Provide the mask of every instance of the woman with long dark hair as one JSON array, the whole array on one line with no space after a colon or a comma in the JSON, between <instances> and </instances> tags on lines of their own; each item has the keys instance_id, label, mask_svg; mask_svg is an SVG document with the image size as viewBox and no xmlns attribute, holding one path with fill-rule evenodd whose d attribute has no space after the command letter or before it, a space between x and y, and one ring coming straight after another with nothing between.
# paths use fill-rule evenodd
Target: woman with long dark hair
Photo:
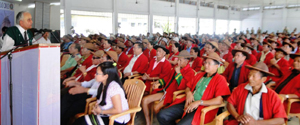
<instances>
[{"instance_id":1,"label":"woman with long dark hair","mask_svg":"<svg viewBox=\"0 0 300 125\"><path fill-rule=\"evenodd\" d=\"M118 114L129 109L128 104L126 97L126 95L121 82L119 78L118 72L116 68L116 63L112 62L103 62L97 67L97 71L95 75L95 77L96 81L101 83L98 89L97 98L97 102L92 111L93 115L86 115L82 117L81 117L75 121L74 125L80 125L99 124L104 125L102 124L108 125L109 121L109 116L111 115ZM127 123L130 119L130 114L126 114L128 115L121 116L116 119L115 120L114 125L123 125Z\"/></svg>"}]
</instances>

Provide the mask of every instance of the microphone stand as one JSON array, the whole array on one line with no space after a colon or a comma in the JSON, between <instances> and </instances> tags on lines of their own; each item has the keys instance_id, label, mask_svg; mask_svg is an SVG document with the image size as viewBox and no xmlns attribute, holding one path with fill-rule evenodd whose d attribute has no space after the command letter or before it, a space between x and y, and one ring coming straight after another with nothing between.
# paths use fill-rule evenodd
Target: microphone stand
<instances>
[{"instance_id":1,"label":"microphone stand","mask_svg":"<svg viewBox=\"0 0 300 125\"><path fill-rule=\"evenodd\" d=\"M14 48L10 50L4 55L0 58L0 60L4 58L6 56L8 56L10 66L9 67L9 73L10 71L9 75L10 73L9 77L10 81L9 85L10 91L9 96L10 98L8 99L10 99L9 103L10 101L10 109L11 121L11 125L13 125L13 115L12 108L13 110L12 101L12 92L13 88L12 79L12 56L13 58L12 54L14 51L20 47L24 47L30 45L28 44L29 40L31 40L37 35L41 33L36 33L38 34L35 34L32 38L25 41L26 44L24 44L17 46Z\"/></svg>"}]
</instances>

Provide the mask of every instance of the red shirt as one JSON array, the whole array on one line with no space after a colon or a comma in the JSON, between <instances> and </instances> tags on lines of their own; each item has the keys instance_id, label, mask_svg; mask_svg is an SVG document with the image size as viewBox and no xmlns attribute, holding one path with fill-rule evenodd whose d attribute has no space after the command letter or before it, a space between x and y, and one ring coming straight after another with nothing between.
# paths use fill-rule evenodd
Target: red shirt
<instances>
[{"instance_id":1,"label":"red shirt","mask_svg":"<svg viewBox=\"0 0 300 125\"><path fill-rule=\"evenodd\" d=\"M276 82L276 83L280 80L282 75L284 74L281 74L289 70L289 66L290 67L288 62L284 57L280 59L277 63L279 65L280 69L279 71L275 66L273 66L269 67L269 72L273 73L276 75L272 77L269 77L273 79L272 80Z\"/></svg>"},{"instance_id":2,"label":"red shirt","mask_svg":"<svg viewBox=\"0 0 300 125\"><path fill-rule=\"evenodd\" d=\"M266 56L264 61L263 62L267 65L269 65L270 64L270 60L274 58L274 56L271 52L271 50ZM260 53L258 53L257 59L259 63L262 53L261 51Z\"/></svg>"},{"instance_id":3,"label":"red shirt","mask_svg":"<svg viewBox=\"0 0 300 125\"><path fill-rule=\"evenodd\" d=\"M129 59L127 55L123 52L122 52L118 59L117 65L118 63L117 67L118 69L122 68L126 68L124 66L128 63Z\"/></svg>"},{"instance_id":4,"label":"red shirt","mask_svg":"<svg viewBox=\"0 0 300 125\"><path fill-rule=\"evenodd\" d=\"M244 66L248 65L250 65L246 62L245 61L241 67L239 76L238 85L239 85L248 81L248 79L249 69ZM231 84L230 81L232 77L234 70L235 66L235 62L231 62L233 63L230 63L223 73L222 75L223 75L229 84Z\"/></svg>"},{"instance_id":5,"label":"red shirt","mask_svg":"<svg viewBox=\"0 0 300 125\"><path fill-rule=\"evenodd\" d=\"M141 54L137 59L134 64L132 70L132 72L136 71L141 74L143 74L147 71L148 65L148 58L143 54ZM130 61L134 56L135 55L132 55L126 65L125 68L129 65Z\"/></svg>"},{"instance_id":6,"label":"red shirt","mask_svg":"<svg viewBox=\"0 0 300 125\"><path fill-rule=\"evenodd\" d=\"M249 54L249 57L246 61L248 64L253 65L257 63L257 59L256 58L253 54Z\"/></svg>"},{"instance_id":7,"label":"red shirt","mask_svg":"<svg viewBox=\"0 0 300 125\"><path fill-rule=\"evenodd\" d=\"M193 60L195 61L192 63L192 70L193 68L196 72L201 71L201 66L202 68L203 60L199 57L195 57L197 58Z\"/></svg>"}]
</instances>

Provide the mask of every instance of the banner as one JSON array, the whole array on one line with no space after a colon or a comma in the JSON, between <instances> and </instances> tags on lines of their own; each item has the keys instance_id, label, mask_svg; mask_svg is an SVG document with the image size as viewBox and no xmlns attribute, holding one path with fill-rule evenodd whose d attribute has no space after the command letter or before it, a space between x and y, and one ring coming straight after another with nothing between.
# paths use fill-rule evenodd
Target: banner
<instances>
[{"instance_id":1,"label":"banner","mask_svg":"<svg viewBox=\"0 0 300 125\"><path fill-rule=\"evenodd\" d=\"M0 1L0 25L1 23L0 30L0 37L3 35L2 30L2 29L4 26L9 27L14 26L14 20L15 16L14 18L13 4L8 2L2 1Z\"/></svg>"}]
</instances>

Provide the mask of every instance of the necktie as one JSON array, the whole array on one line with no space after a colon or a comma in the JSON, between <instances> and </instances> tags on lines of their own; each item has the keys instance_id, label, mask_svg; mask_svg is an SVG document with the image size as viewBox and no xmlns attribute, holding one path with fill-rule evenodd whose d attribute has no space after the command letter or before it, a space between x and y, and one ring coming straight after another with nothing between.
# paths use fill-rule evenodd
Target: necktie
<instances>
[{"instance_id":1,"label":"necktie","mask_svg":"<svg viewBox=\"0 0 300 125\"><path fill-rule=\"evenodd\" d=\"M27 45L29 46L29 41L27 41L27 32L25 30L24 35L24 40L27 44L28 43Z\"/></svg>"}]
</instances>

